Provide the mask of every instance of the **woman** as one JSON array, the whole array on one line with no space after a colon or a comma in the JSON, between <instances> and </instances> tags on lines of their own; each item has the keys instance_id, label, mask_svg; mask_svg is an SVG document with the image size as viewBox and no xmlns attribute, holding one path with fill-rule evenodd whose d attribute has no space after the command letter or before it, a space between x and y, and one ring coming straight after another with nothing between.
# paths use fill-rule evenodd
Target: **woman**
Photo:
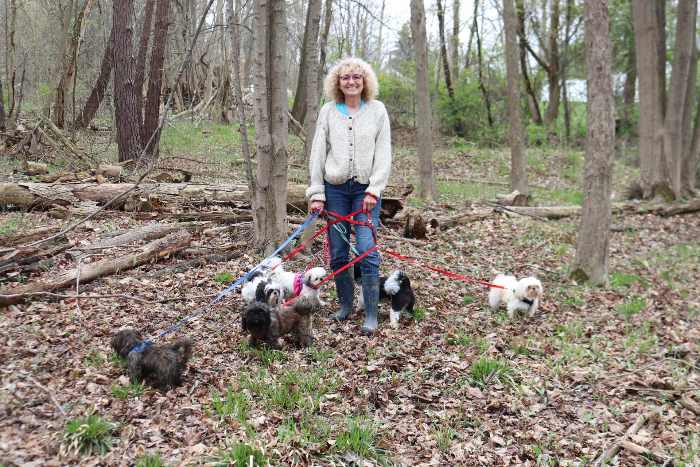
<instances>
[{"instance_id":1,"label":"woman","mask_svg":"<svg viewBox=\"0 0 700 467\"><path fill-rule=\"evenodd\" d=\"M324 91L329 101L320 109L310 156L310 185L306 191L311 211L327 211L345 215L362 208L363 212L354 217L359 221L368 221L367 213L371 213L372 224L378 227L381 195L387 184L391 168L391 145L389 120L385 106L375 98L378 92L378 81L371 67L359 58L346 58L332 67L324 81ZM361 331L368 335L375 332L377 327L377 304L379 297L379 252L373 251L360 262L365 313L365 320ZM334 277L341 308L334 317L341 321L347 319L353 308L353 278L347 269ZM331 258L331 269L335 271L349 262L349 237L332 227L329 231ZM362 254L374 246L373 230L369 226L355 225L358 254ZM350 232L349 223L339 223L345 232Z\"/></svg>"}]
</instances>

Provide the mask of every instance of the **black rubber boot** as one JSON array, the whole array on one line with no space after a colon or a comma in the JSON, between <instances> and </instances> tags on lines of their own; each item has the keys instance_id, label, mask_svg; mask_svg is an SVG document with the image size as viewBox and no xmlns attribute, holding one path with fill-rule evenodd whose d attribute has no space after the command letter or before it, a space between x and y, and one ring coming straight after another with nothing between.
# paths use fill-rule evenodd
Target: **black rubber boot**
<instances>
[{"instance_id":1,"label":"black rubber boot","mask_svg":"<svg viewBox=\"0 0 700 467\"><path fill-rule=\"evenodd\" d=\"M354 287L353 280L348 270L347 269L335 276L336 291L340 304L340 309L333 318L338 321L343 321L347 319L353 309Z\"/></svg>"},{"instance_id":2,"label":"black rubber boot","mask_svg":"<svg viewBox=\"0 0 700 467\"><path fill-rule=\"evenodd\" d=\"M364 301L365 320L361 332L366 335L371 335L376 331L378 324L377 311L379 296L379 276L368 276L362 275L362 289Z\"/></svg>"}]
</instances>

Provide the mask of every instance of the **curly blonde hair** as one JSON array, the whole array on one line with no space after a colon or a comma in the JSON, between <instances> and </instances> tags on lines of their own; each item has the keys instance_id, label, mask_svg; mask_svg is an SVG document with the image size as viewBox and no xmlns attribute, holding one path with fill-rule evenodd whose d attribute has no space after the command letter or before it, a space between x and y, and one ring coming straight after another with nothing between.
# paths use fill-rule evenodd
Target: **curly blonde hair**
<instances>
[{"instance_id":1,"label":"curly blonde hair","mask_svg":"<svg viewBox=\"0 0 700 467\"><path fill-rule=\"evenodd\" d=\"M340 88L340 76L346 73L350 73L357 72L363 75L363 88L361 96L363 100L368 101L375 99L379 91L379 86L377 77L371 66L363 60L355 57L347 57L336 63L329 71L324 81L324 93L328 99L337 102L344 102L344 95Z\"/></svg>"}]
</instances>

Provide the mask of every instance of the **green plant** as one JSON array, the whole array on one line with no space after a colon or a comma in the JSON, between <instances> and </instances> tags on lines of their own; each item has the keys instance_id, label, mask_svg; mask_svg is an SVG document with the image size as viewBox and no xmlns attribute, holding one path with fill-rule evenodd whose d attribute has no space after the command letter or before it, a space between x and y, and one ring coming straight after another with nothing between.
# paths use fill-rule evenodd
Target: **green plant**
<instances>
[{"instance_id":1,"label":"green plant","mask_svg":"<svg viewBox=\"0 0 700 467\"><path fill-rule=\"evenodd\" d=\"M626 318L629 318L641 312L647 306L645 298L640 297L633 297L625 302L616 306L615 310Z\"/></svg>"},{"instance_id":2,"label":"green plant","mask_svg":"<svg viewBox=\"0 0 700 467\"><path fill-rule=\"evenodd\" d=\"M498 382L504 384L513 384L513 371L507 361L483 356L471 364L470 371L470 376L473 384L479 386L484 387L494 382Z\"/></svg>"},{"instance_id":3,"label":"green plant","mask_svg":"<svg viewBox=\"0 0 700 467\"><path fill-rule=\"evenodd\" d=\"M457 431L453 427L447 426L442 426L434 431L434 436L437 442L438 448L444 452L449 451L451 444L452 440L456 439Z\"/></svg>"},{"instance_id":4,"label":"green plant","mask_svg":"<svg viewBox=\"0 0 700 467\"><path fill-rule=\"evenodd\" d=\"M214 277L214 281L218 283L223 284L231 282L234 278L234 277L231 273L225 272L219 272L221 273L217 273Z\"/></svg>"},{"instance_id":5,"label":"green plant","mask_svg":"<svg viewBox=\"0 0 700 467\"><path fill-rule=\"evenodd\" d=\"M362 457L377 460L383 459L385 452L376 446L377 440L377 433L375 425L366 419L353 417L348 420L346 429L336 437L335 447L339 452L344 453L350 452Z\"/></svg>"},{"instance_id":6,"label":"green plant","mask_svg":"<svg viewBox=\"0 0 700 467\"><path fill-rule=\"evenodd\" d=\"M426 317L426 312L424 308L420 307L414 307L413 314L412 312L411 319L416 322L420 322L423 321Z\"/></svg>"},{"instance_id":7,"label":"green plant","mask_svg":"<svg viewBox=\"0 0 700 467\"><path fill-rule=\"evenodd\" d=\"M128 385L124 386L117 384L112 385L111 392L114 397L118 399L126 399L130 397L137 397L143 394L144 390L144 387L142 383L131 383Z\"/></svg>"},{"instance_id":8,"label":"green plant","mask_svg":"<svg viewBox=\"0 0 700 467\"><path fill-rule=\"evenodd\" d=\"M135 467L165 467L167 464L164 463L159 454L147 454L143 455L136 459Z\"/></svg>"},{"instance_id":9,"label":"green plant","mask_svg":"<svg viewBox=\"0 0 700 467\"><path fill-rule=\"evenodd\" d=\"M11 235L17 232L23 223L24 214L11 213L6 219L0 221L0 236L4 236Z\"/></svg>"},{"instance_id":10,"label":"green plant","mask_svg":"<svg viewBox=\"0 0 700 467\"><path fill-rule=\"evenodd\" d=\"M219 449L218 454L211 460L213 466L260 466L269 465L269 461L262 451L246 443L238 442Z\"/></svg>"},{"instance_id":11,"label":"green plant","mask_svg":"<svg viewBox=\"0 0 700 467\"><path fill-rule=\"evenodd\" d=\"M95 368L98 368L105 364L105 359L103 354L95 350L91 350L84 358L85 365Z\"/></svg>"},{"instance_id":12,"label":"green plant","mask_svg":"<svg viewBox=\"0 0 700 467\"><path fill-rule=\"evenodd\" d=\"M112 444L112 433L116 430L116 425L104 419L98 415L92 413L84 417L70 420L65 424L63 439L64 443L62 447L69 452L78 453L86 455L100 455L108 452Z\"/></svg>"},{"instance_id":13,"label":"green plant","mask_svg":"<svg viewBox=\"0 0 700 467\"><path fill-rule=\"evenodd\" d=\"M627 288L637 282L641 283L643 279L639 276L634 274L629 274L617 272L611 273L610 281L610 285L614 288Z\"/></svg>"},{"instance_id":14,"label":"green plant","mask_svg":"<svg viewBox=\"0 0 700 467\"><path fill-rule=\"evenodd\" d=\"M463 297L463 303L466 305L468 305L475 302L477 299L478 298L468 295Z\"/></svg>"},{"instance_id":15,"label":"green plant","mask_svg":"<svg viewBox=\"0 0 700 467\"><path fill-rule=\"evenodd\" d=\"M221 422L228 418L234 418L243 424L247 421L248 415L248 401L244 393L239 392L235 392L229 385L223 397L218 391L214 391L211 396L211 406L213 410L218 416Z\"/></svg>"}]
</instances>

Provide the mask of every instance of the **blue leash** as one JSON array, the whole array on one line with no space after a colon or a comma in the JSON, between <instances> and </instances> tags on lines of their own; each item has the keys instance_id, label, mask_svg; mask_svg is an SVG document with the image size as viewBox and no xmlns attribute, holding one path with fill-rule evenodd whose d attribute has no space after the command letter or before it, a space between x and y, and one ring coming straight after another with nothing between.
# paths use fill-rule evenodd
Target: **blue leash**
<instances>
[{"instance_id":1,"label":"blue leash","mask_svg":"<svg viewBox=\"0 0 700 467\"><path fill-rule=\"evenodd\" d=\"M166 336L176 331L184 325L204 313L207 309L223 300L229 294L238 286L247 281L252 274L259 269L262 264L279 254L285 248L303 231L316 220L318 216L318 212L312 212L299 227L297 227L291 235L270 255L259 263L244 275L238 279L221 292L209 303L201 307L157 335L156 339ZM146 339L135 346L130 352L141 352L154 343L151 339Z\"/></svg>"}]
</instances>

